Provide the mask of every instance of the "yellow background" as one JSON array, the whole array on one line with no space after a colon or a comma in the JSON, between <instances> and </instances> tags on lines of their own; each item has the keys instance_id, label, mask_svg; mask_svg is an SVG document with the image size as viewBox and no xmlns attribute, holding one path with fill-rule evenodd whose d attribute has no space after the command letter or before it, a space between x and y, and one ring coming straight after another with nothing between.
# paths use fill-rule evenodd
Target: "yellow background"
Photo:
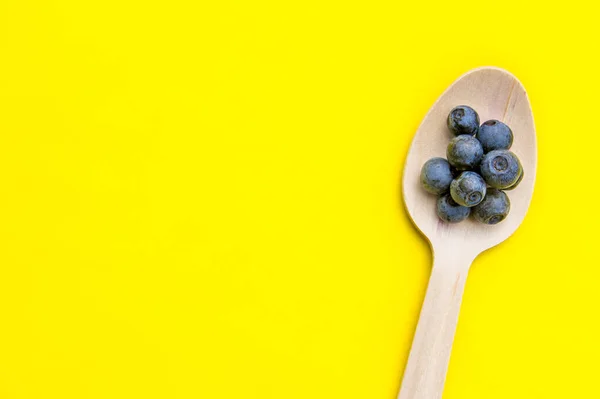
<instances>
[{"instance_id":1,"label":"yellow background","mask_svg":"<svg viewBox=\"0 0 600 399\"><path fill-rule=\"evenodd\" d=\"M597 257L599 112L598 7L573 0L554 8L545 2L305 1L58 1L0 0L0 398L394 399L398 389L432 262L428 246L412 226L400 203L400 175L412 134L435 99L459 75L476 66L495 65L512 71L528 89L538 129L539 165L535 195L527 219L511 239L476 259L468 281L444 398L598 398L600 271Z\"/></svg>"}]
</instances>

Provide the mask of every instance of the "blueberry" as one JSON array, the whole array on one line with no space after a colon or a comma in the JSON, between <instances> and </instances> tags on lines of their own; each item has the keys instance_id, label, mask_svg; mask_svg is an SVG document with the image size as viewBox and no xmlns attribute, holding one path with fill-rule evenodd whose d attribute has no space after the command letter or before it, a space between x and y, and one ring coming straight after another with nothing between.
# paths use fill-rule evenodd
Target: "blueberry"
<instances>
[{"instance_id":1,"label":"blueberry","mask_svg":"<svg viewBox=\"0 0 600 399\"><path fill-rule=\"evenodd\" d=\"M518 179L514 184L509 187L508 187L503 190L512 190L518 186L522 180L524 176L524 171L522 168L521 173Z\"/></svg>"},{"instance_id":2,"label":"blueberry","mask_svg":"<svg viewBox=\"0 0 600 399\"><path fill-rule=\"evenodd\" d=\"M447 126L453 134L457 136L462 134L475 135L479 127L480 120L476 111L468 106L463 105L453 108L449 113L447 121Z\"/></svg>"},{"instance_id":3,"label":"blueberry","mask_svg":"<svg viewBox=\"0 0 600 399\"><path fill-rule=\"evenodd\" d=\"M430 193L437 195L447 192L453 179L453 175L448 161L442 158L432 158L423 165L420 178L422 187Z\"/></svg>"},{"instance_id":4,"label":"blueberry","mask_svg":"<svg viewBox=\"0 0 600 399\"><path fill-rule=\"evenodd\" d=\"M495 150L488 153L484 156L480 166L481 170L481 174L489 186L494 187L494 188L503 189L510 187L517 182L522 172L522 166L519 160L515 154L507 150Z\"/></svg>"},{"instance_id":5,"label":"blueberry","mask_svg":"<svg viewBox=\"0 0 600 399\"><path fill-rule=\"evenodd\" d=\"M450 193L453 199L457 204L468 207L472 207L480 203L486 195L486 185L484 179L475 172L467 171L461 173L456 179L452 181L450 188Z\"/></svg>"},{"instance_id":6,"label":"blueberry","mask_svg":"<svg viewBox=\"0 0 600 399\"><path fill-rule=\"evenodd\" d=\"M437 213L440 219L446 222L451 223L456 223L465 220L469 215L471 211L470 208L459 205L453 200L450 194L446 194L439 197L437 203Z\"/></svg>"},{"instance_id":7,"label":"blueberry","mask_svg":"<svg viewBox=\"0 0 600 399\"><path fill-rule=\"evenodd\" d=\"M474 207L472 213L477 221L491 225L499 223L506 218L510 210L510 201L505 192L490 187L484 200L478 205Z\"/></svg>"},{"instance_id":8,"label":"blueberry","mask_svg":"<svg viewBox=\"0 0 600 399\"><path fill-rule=\"evenodd\" d=\"M451 140L447 148L447 159L452 166L459 170L466 170L475 168L479 163L483 156L483 149L479 141L474 137L467 135L460 135Z\"/></svg>"},{"instance_id":9,"label":"blueberry","mask_svg":"<svg viewBox=\"0 0 600 399\"><path fill-rule=\"evenodd\" d=\"M499 149L508 150L512 146L513 140L513 134L511 129L505 124L497 120L490 120L483 123L479 128L476 136L486 153L495 150L501 150Z\"/></svg>"}]
</instances>

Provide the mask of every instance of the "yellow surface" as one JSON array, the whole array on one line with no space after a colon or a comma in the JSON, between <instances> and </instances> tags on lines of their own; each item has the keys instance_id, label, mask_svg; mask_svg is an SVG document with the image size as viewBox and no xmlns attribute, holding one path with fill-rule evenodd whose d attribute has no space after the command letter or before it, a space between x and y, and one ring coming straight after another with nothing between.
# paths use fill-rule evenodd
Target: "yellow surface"
<instances>
[{"instance_id":1,"label":"yellow surface","mask_svg":"<svg viewBox=\"0 0 600 399\"><path fill-rule=\"evenodd\" d=\"M469 277L444 399L531 398L598 398L600 272L597 254L598 149L598 8L572 1L554 9L544 2L363 2L196 2L0 0L0 398L394 399L399 385L425 290L431 259L427 245L412 226L400 203L399 186L403 162L414 131L437 96L459 75L476 66L495 65L509 69L522 80L531 97L539 135L539 172L533 204L524 224L509 241L477 258Z\"/></svg>"}]
</instances>

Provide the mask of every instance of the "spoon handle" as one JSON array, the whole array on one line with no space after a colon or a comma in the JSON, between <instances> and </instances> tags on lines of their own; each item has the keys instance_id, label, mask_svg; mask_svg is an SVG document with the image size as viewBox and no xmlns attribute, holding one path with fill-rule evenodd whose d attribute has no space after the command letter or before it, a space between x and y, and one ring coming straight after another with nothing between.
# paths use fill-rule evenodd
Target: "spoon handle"
<instances>
[{"instance_id":1,"label":"spoon handle","mask_svg":"<svg viewBox=\"0 0 600 399\"><path fill-rule=\"evenodd\" d=\"M443 389L463 294L466 280L471 260L461 259L451 256L435 256L434 262L426 294L410 353L398 399L438 399L442 397Z\"/></svg>"}]
</instances>

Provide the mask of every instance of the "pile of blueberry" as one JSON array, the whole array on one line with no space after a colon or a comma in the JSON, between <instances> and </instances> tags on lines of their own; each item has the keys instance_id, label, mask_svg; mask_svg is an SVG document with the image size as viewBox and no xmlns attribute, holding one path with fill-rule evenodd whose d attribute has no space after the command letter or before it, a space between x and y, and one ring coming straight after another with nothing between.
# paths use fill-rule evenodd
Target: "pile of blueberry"
<instances>
[{"instance_id":1,"label":"pile of blueberry","mask_svg":"<svg viewBox=\"0 0 600 399\"><path fill-rule=\"evenodd\" d=\"M477 221L491 225L496 224L505 219L510 210L510 201L504 190L514 189L521 182L524 173L521 163L515 154L509 151L513 141L513 133L507 125L497 120L489 120L480 125L479 115L470 107L462 105L452 109L448 116L447 123L449 129L456 136L450 142L447 148L446 158L432 158L423 165L420 178L423 188L428 192L439 196L437 202L437 215L445 222L456 223L466 219L471 213Z\"/></svg>"}]
</instances>

